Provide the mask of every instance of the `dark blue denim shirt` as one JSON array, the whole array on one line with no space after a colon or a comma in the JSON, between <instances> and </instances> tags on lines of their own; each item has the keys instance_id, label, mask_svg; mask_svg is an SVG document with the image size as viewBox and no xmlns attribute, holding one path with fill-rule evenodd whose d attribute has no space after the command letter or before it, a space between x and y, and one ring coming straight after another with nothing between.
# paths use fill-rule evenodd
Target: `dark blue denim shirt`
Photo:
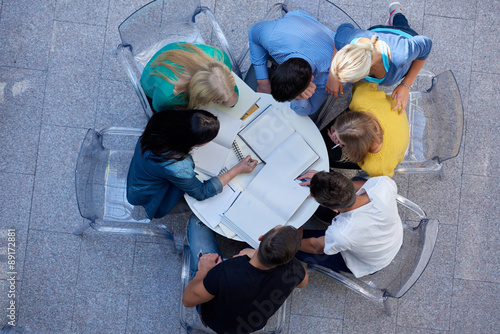
<instances>
[{"instance_id":1,"label":"dark blue denim shirt","mask_svg":"<svg viewBox=\"0 0 500 334\"><path fill-rule=\"evenodd\" d=\"M172 160L161 162L154 160L154 154L150 151L146 151L143 155L140 147L140 141L138 141L135 150L130 166L127 179L127 200L134 205L141 205L145 208L148 218L159 218L167 215L185 193L200 201L213 196L222 191L222 185L219 179L215 177L203 182L197 179L194 169L195 165L191 156L181 161L172 162Z\"/></svg>"}]
</instances>

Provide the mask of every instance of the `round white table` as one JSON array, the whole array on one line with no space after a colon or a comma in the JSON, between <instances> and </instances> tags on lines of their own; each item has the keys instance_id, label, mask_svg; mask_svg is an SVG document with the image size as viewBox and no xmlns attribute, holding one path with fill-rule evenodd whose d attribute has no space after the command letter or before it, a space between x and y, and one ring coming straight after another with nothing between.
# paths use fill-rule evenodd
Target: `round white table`
<instances>
[{"instance_id":1,"label":"round white table","mask_svg":"<svg viewBox=\"0 0 500 334\"><path fill-rule=\"evenodd\" d=\"M320 158L307 170L329 171L329 165L328 152L320 132L312 120L307 116L300 116L290 109L290 102L280 103L276 101L268 94L258 93L260 99L257 103L262 109L271 104L276 107L280 108L283 112L285 118L295 129L311 147ZM318 207L318 203L312 198L307 198L286 224L299 228L310 218ZM229 229L221 224L213 228L206 221L201 213L195 208L194 204L197 200L186 194L185 198L193 213L203 222L217 233L235 240L244 241L239 237L231 233ZM252 118L251 116L245 120L243 126L247 124ZM259 115L259 109L253 113Z\"/></svg>"}]
</instances>

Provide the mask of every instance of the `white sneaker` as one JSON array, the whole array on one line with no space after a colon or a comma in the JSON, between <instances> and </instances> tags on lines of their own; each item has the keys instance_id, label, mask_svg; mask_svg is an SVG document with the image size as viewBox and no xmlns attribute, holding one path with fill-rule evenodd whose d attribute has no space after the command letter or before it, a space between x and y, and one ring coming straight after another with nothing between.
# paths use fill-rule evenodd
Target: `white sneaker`
<instances>
[{"instance_id":1,"label":"white sneaker","mask_svg":"<svg viewBox=\"0 0 500 334\"><path fill-rule=\"evenodd\" d=\"M393 19L396 13L403 13L401 4L398 2L394 2L390 4L389 8L389 12L390 16L389 15L388 25L393 25Z\"/></svg>"}]
</instances>

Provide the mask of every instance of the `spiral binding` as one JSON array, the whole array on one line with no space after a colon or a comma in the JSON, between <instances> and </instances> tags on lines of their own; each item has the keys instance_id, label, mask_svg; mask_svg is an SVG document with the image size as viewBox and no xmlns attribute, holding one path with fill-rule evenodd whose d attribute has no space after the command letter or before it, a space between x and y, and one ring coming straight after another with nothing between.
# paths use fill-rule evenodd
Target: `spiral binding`
<instances>
[{"instance_id":1,"label":"spiral binding","mask_svg":"<svg viewBox=\"0 0 500 334\"><path fill-rule=\"evenodd\" d=\"M244 158L243 154L236 141L233 141L233 142L232 146L239 161L244 160L245 156Z\"/></svg>"},{"instance_id":2,"label":"spiral binding","mask_svg":"<svg viewBox=\"0 0 500 334\"><path fill-rule=\"evenodd\" d=\"M243 154L236 141L233 141L232 146L233 149L239 161L242 161L244 158ZM222 168L218 175L220 176L221 175L229 171L230 170L226 167Z\"/></svg>"}]
</instances>

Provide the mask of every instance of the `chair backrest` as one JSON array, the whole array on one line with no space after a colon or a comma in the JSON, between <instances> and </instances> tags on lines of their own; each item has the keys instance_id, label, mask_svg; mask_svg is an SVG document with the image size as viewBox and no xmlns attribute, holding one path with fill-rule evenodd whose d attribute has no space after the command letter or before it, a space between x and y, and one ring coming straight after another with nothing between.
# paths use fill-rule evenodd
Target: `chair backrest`
<instances>
[{"instance_id":1,"label":"chair backrest","mask_svg":"<svg viewBox=\"0 0 500 334\"><path fill-rule=\"evenodd\" d=\"M436 76L431 73L424 71L419 76L431 77L432 85L428 90L411 92L407 109L410 128L410 142L404 158L403 162L396 167L395 172L435 172L442 168L441 163L458 155L461 143L463 128L463 107L458 85L452 71L446 71Z\"/></svg>"},{"instance_id":2,"label":"chair backrest","mask_svg":"<svg viewBox=\"0 0 500 334\"><path fill-rule=\"evenodd\" d=\"M181 325L187 333L194 334L202 333L215 334L211 329L203 325L197 312L194 308L187 308L182 303L183 292L189 283L190 279L190 249L188 245L184 245L181 273L181 289L179 303L179 317ZM258 333L278 334L282 332L286 316L286 305L287 301L285 301L278 311L269 319L265 327L261 330L253 333L260 334Z\"/></svg>"},{"instance_id":3,"label":"chair backrest","mask_svg":"<svg viewBox=\"0 0 500 334\"><path fill-rule=\"evenodd\" d=\"M179 41L195 43L206 43L218 47L227 53L233 66L233 72L240 76L239 68L232 51L222 30L211 11L206 7L201 6L200 0L186 0L182 1L170 0L155 0L145 5L136 11L120 24L118 28L122 43L118 47L118 55L139 98L147 118L151 118L152 112L139 80L145 66L157 51L167 44ZM210 29L205 27L204 31L200 31L195 22L196 18L199 13L204 13L209 22Z\"/></svg>"},{"instance_id":4,"label":"chair backrest","mask_svg":"<svg viewBox=\"0 0 500 334\"><path fill-rule=\"evenodd\" d=\"M108 128L100 132L89 129L85 137L78 157L75 178L77 200L81 215L85 218L94 221L132 223L150 223L141 207L136 207L127 202L126 195L126 183L129 165L134 153L135 143L142 133L142 129L114 128Z\"/></svg>"},{"instance_id":5,"label":"chair backrest","mask_svg":"<svg viewBox=\"0 0 500 334\"><path fill-rule=\"evenodd\" d=\"M126 184L129 166L133 156L136 143L143 130L139 129L111 127L98 132L92 129L88 130L81 147L75 172L75 181L77 201L80 212L83 217L89 220L91 227L101 232L163 236L173 241L173 235L166 230L166 226L160 221L154 222L147 218L143 207L130 204L126 199L127 188ZM80 228L78 235L86 228Z\"/></svg>"},{"instance_id":6,"label":"chair backrest","mask_svg":"<svg viewBox=\"0 0 500 334\"><path fill-rule=\"evenodd\" d=\"M398 203L409 209L418 215L419 224L415 227L412 227L408 224L403 224L404 228L404 234L403 243L397 255L390 265L373 274L358 278L351 274L336 272L320 266L312 264L308 265L308 268L319 272L338 281L354 291L373 301L380 302L384 302L387 297L396 298L400 298L414 285L425 269L431 258L437 237L439 221L434 219L429 219L425 213L419 206L405 198L398 195ZM412 221L409 217L406 222Z\"/></svg>"}]
</instances>

